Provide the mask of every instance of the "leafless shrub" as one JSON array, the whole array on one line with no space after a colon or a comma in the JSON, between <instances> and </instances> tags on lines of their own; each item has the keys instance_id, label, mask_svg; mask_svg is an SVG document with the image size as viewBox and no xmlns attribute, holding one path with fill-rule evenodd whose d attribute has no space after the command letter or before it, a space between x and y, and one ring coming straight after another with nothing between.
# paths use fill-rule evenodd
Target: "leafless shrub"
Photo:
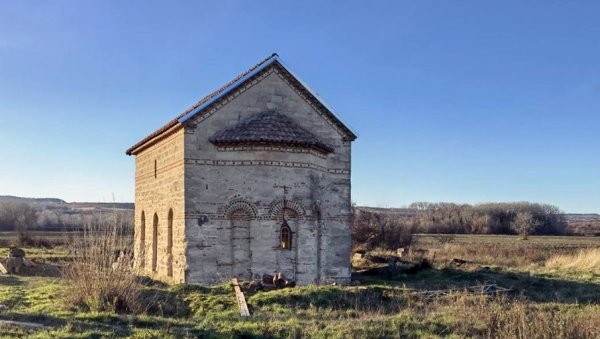
<instances>
[{"instance_id":1,"label":"leafless shrub","mask_svg":"<svg viewBox=\"0 0 600 339\"><path fill-rule=\"evenodd\" d=\"M76 308L87 310L140 313L144 311L142 299L142 287L138 282L130 264L127 258L122 259L117 268L113 264L116 260L119 252L131 247L131 237L129 231L123 224L116 222L103 223L99 222L93 222L85 225L81 236L75 239L71 251L74 255L72 261L64 271L64 275L68 282L68 289L66 296L68 304Z\"/></svg>"},{"instance_id":2,"label":"leafless shrub","mask_svg":"<svg viewBox=\"0 0 600 339\"><path fill-rule=\"evenodd\" d=\"M35 226L37 222L39 211L38 209L25 203L13 202L2 202L0 205L0 225L7 227L12 227L17 234L17 246L26 246L31 239L29 232L30 227Z\"/></svg>"},{"instance_id":3,"label":"leafless shrub","mask_svg":"<svg viewBox=\"0 0 600 339\"><path fill-rule=\"evenodd\" d=\"M415 228L412 224L390 215L367 211L358 211L355 215L352 227L352 235L355 249L368 250L375 248L391 249L404 248L410 247L413 241L413 235Z\"/></svg>"},{"instance_id":4,"label":"leafless shrub","mask_svg":"<svg viewBox=\"0 0 600 339\"><path fill-rule=\"evenodd\" d=\"M566 218L557 206L527 202L495 203L489 203L472 205L466 204L417 202L410 205L414 215L409 218L417 224L419 233L489 234L513 234L525 231L529 234L542 235L555 235L565 233L567 228Z\"/></svg>"}]
</instances>

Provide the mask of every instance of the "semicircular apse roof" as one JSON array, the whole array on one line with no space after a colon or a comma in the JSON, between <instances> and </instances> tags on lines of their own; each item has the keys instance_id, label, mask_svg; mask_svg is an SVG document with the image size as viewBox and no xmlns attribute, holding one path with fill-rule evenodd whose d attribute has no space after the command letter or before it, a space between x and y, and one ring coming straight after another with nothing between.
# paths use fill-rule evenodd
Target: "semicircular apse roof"
<instances>
[{"instance_id":1,"label":"semicircular apse roof","mask_svg":"<svg viewBox=\"0 0 600 339\"><path fill-rule=\"evenodd\" d=\"M224 146L247 145L281 145L310 148L327 154L333 152L333 148L320 140L313 134L298 124L292 119L285 115L275 111L266 111L254 115L232 126L219 131L209 138L209 141L216 145Z\"/></svg>"}]
</instances>

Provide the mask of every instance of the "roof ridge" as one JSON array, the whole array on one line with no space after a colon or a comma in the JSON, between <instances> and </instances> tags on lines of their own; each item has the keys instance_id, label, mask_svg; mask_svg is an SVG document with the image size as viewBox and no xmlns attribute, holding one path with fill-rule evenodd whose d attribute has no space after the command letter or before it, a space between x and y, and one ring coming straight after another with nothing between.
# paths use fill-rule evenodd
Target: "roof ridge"
<instances>
[{"instance_id":1,"label":"roof ridge","mask_svg":"<svg viewBox=\"0 0 600 339\"><path fill-rule=\"evenodd\" d=\"M232 80L227 83L211 93L200 100L178 116L175 120L179 120L180 119L213 97L222 92L241 79L265 63L273 58L279 57L277 53L272 53L270 56L264 59L236 77Z\"/></svg>"}]
</instances>

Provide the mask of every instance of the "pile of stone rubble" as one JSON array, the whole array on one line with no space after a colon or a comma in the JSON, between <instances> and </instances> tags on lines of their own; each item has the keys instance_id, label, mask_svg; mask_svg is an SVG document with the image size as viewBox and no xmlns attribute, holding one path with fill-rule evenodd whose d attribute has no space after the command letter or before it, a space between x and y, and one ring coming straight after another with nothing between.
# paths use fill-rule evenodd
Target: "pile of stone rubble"
<instances>
[{"instance_id":1,"label":"pile of stone rubble","mask_svg":"<svg viewBox=\"0 0 600 339\"><path fill-rule=\"evenodd\" d=\"M9 274L19 274L23 266L32 267L36 266L34 262L25 257L25 252L21 248L15 247L11 247L9 250L8 256L6 260L0 260L0 273Z\"/></svg>"},{"instance_id":2,"label":"pile of stone rubble","mask_svg":"<svg viewBox=\"0 0 600 339\"><path fill-rule=\"evenodd\" d=\"M243 286L245 290L250 292L263 291L268 291L286 288L291 288L296 286L296 282L292 280L287 279L283 273L280 272L273 275L265 274L261 275L260 279L256 279L249 282L244 282Z\"/></svg>"}]
</instances>

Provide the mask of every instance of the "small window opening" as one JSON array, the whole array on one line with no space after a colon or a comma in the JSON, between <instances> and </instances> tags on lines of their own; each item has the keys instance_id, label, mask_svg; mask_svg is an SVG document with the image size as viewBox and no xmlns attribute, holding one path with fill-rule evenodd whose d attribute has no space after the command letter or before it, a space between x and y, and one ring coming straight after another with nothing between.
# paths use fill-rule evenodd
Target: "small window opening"
<instances>
[{"instance_id":1,"label":"small window opening","mask_svg":"<svg viewBox=\"0 0 600 339\"><path fill-rule=\"evenodd\" d=\"M284 218L280 231L280 248L286 250L291 250L292 242L291 228L289 226L286 220Z\"/></svg>"},{"instance_id":2,"label":"small window opening","mask_svg":"<svg viewBox=\"0 0 600 339\"><path fill-rule=\"evenodd\" d=\"M155 158L154 163L154 178L157 178L157 161Z\"/></svg>"}]
</instances>

